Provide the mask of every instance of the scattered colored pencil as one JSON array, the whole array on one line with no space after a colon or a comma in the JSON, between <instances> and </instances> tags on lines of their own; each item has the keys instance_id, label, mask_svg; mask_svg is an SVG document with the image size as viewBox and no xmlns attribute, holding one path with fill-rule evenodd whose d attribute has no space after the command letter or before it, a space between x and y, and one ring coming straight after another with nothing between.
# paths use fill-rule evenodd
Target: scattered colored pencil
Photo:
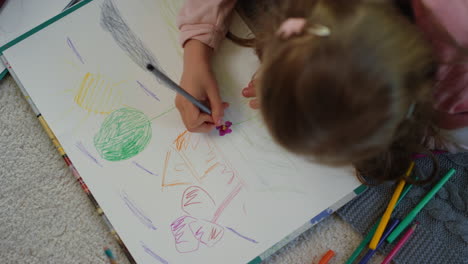
<instances>
[{"instance_id":1,"label":"scattered colored pencil","mask_svg":"<svg viewBox=\"0 0 468 264\"><path fill-rule=\"evenodd\" d=\"M360 254L366 247L372 238L381 220L381 217L374 225L370 230L369 232L355 250L349 258L345 263L346 264L352 264L357 259ZM413 185L409 184L405 186L405 187L395 207L399 204L411 189Z\"/></svg>"},{"instance_id":2,"label":"scattered colored pencil","mask_svg":"<svg viewBox=\"0 0 468 264\"><path fill-rule=\"evenodd\" d=\"M395 229L390 235L387 239L387 242L392 243L408 226L415 218L418 214L444 185L455 173L456 171L452 168L431 190L421 201L403 220Z\"/></svg>"},{"instance_id":3,"label":"scattered colored pencil","mask_svg":"<svg viewBox=\"0 0 468 264\"><path fill-rule=\"evenodd\" d=\"M109 248L105 247L104 250L105 253L109 260L110 264L117 264L116 258L115 257L112 252Z\"/></svg>"},{"instance_id":4,"label":"scattered colored pencil","mask_svg":"<svg viewBox=\"0 0 468 264\"><path fill-rule=\"evenodd\" d=\"M334 257L335 253L333 250L328 250L326 253L321 259L318 263L319 264L326 264Z\"/></svg>"},{"instance_id":5,"label":"scattered colored pencil","mask_svg":"<svg viewBox=\"0 0 468 264\"><path fill-rule=\"evenodd\" d=\"M404 179L399 182L391 199L384 213L376 231L369 245L370 249L374 250L376 249L379 242L390 219L391 215L400 196L406 183ZM406 177L407 179L410 175L414 167L415 163L411 162L410 166L407 171L406 173Z\"/></svg>"},{"instance_id":6,"label":"scattered colored pencil","mask_svg":"<svg viewBox=\"0 0 468 264\"><path fill-rule=\"evenodd\" d=\"M377 246L375 250L369 249L368 251L364 256L359 263L360 264L365 264L369 262L369 261L373 256L376 253L377 249L378 248L383 244L385 240L388 236L395 228L399 223L400 222L399 219L393 219L388 226L385 231L382 237Z\"/></svg>"},{"instance_id":7,"label":"scattered colored pencil","mask_svg":"<svg viewBox=\"0 0 468 264\"><path fill-rule=\"evenodd\" d=\"M403 246L409 239L414 232L419 223L416 223L409 229L408 230L398 242L395 247L394 247L383 261L381 264L389 264L390 262L393 258L399 251Z\"/></svg>"}]
</instances>

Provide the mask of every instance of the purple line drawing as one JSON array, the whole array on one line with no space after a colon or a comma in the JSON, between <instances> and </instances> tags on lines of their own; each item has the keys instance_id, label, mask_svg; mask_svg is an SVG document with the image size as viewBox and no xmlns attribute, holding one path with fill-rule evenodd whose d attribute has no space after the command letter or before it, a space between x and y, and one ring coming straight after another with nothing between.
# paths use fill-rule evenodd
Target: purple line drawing
<instances>
[{"instance_id":1,"label":"purple line drawing","mask_svg":"<svg viewBox=\"0 0 468 264\"><path fill-rule=\"evenodd\" d=\"M150 174L156 176L160 176L157 174L152 172L141 165L135 161L131 162L139 168Z\"/></svg>"},{"instance_id":2,"label":"purple line drawing","mask_svg":"<svg viewBox=\"0 0 468 264\"><path fill-rule=\"evenodd\" d=\"M141 246L142 246L146 253L153 257L153 258L157 260L161 263L165 264L169 264L169 262L158 255L149 248L148 247L144 242L140 241Z\"/></svg>"},{"instance_id":3,"label":"purple line drawing","mask_svg":"<svg viewBox=\"0 0 468 264\"><path fill-rule=\"evenodd\" d=\"M228 227L225 228L227 229L240 237L244 239L253 243L258 244L259 242L255 240L245 236L241 234L232 228Z\"/></svg>"},{"instance_id":4,"label":"purple line drawing","mask_svg":"<svg viewBox=\"0 0 468 264\"><path fill-rule=\"evenodd\" d=\"M142 210L137 207L135 202L134 202L130 199L125 191L120 191L120 196L126 205L130 210L140 221L143 224L150 229L155 230L158 228L154 226L151 220L146 216Z\"/></svg>"},{"instance_id":5,"label":"purple line drawing","mask_svg":"<svg viewBox=\"0 0 468 264\"><path fill-rule=\"evenodd\" d=\"M85 64L83 59L73 43L69 37L67 37L67 41L68 45L72 50L81 62L83 64Z\"/></svg>"},{"instance_id":6,"label":"purple line drawing","mask_svg":"<svg viewBox=\"0 0 468 264\"><path fill-rule=\"evenodd\" d=\"M77 148L91 160L98 165L98 166L103 167L99 162L85 147L81 141L78 141L75 145Z\"/></svg>"},{"instance_id":7,"label":"purple line drawing","mask_svg":"<svg viewBox=\"0 0 468 264\"><path fill-rule=\"evenodd\" d=\"M147 95L152 97L158 101L160 101L160 99L150 90L143 85L140 81L136 81L140 87L144 90Z\"/></svg>"}]
</instances>

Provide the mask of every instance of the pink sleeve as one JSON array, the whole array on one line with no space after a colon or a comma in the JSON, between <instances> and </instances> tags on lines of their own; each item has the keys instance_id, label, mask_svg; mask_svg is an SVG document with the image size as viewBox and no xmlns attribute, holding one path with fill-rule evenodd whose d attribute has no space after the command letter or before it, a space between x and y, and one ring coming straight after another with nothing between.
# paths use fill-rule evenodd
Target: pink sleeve
<instances>
[{"instance_id":1,"label":"pink sleeve","mask_svg":"<svg viewBox=\"0 0 468 264\"><path fill-rule=\"evenodd\" d=\"M181 32L180 39L182 47L188 39L196 39L215 49L218 47L221 41L225 36L228 29L228 20L237 0L186 0L184 5L180 11L177 23Z\"/></svg>"},{"instance_id":2,"label":"pink sleeve","mask_svg":"<svg viewBox=\"0 0 468 264\"><path fill-rule=\"evenodd\" d=\"M437 72L437 84L435 88L435 104L434 106L437 111L437 122L439 127L447 129L454 129L462 127L468 127L468 59L467 55L460 55L454 44L447 40L453 39L457 44L465 49L468 49L468 0L452 0L448 1L436 0L413 0L413 5L417 24L434 47L435 52L440 61L448 63L440 65ZM465 56L462 63L450 63L455 60L462 58ZM439 31L440 26L444 29Z\"/></svg>"}]
</instances>

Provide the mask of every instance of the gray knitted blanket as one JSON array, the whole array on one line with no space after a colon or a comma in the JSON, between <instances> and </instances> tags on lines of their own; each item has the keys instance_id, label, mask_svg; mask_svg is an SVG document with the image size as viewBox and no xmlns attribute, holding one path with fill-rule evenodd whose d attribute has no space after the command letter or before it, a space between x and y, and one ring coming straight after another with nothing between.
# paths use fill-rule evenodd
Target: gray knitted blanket
<instances>
[{"instance_id":1,"label":"gray knitted blanket","mask_svg":"<svg viewBox=\"0 0 468 264\"><path fill-rule=\"evenodd\" d=\"M468 153L454 155L446 154L438 156L440 164L439 179L451 168L456 169L456 173L418 215L415 220L421 223L413 235L394 259L395 263L400 264L406 263L411 264L421 263L428 264L451 264L468 263ZM365 235L383 213L393 193L395 184L387 183L372 187L337 212L343 219L351 224L358 232ZM419 202L431 188L435 184L429 184L422 186L414 186L394 211L394 216L402 220ZM421 178L432 171L432 163L428 157L416 161L415 173ZM388 254L393 247L386 244L379 251L384 254Z\"/></svg>"}]
</instances>

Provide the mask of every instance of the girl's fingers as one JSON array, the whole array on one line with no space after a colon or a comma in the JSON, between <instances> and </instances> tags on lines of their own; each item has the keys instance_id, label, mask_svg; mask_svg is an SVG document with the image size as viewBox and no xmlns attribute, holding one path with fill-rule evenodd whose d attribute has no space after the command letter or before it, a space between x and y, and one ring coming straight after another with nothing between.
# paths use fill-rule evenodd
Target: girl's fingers
<instances>
[{"instance_id":1,"label":"girl's fingers","mask_svg":"<svg viewBox=\"0 0 468 264\"><path fill-rule=\"evenodd\" d=\"M257 96L256 95L256 92L254 86L250 86L248 87L247 87L242 90L242 94L243 96L248 98L253 97Z\"/></svg>"},{"instance_id":2,"label":"girl's fingers","mask_svg":"<svg viewBox=\"0 0 468 264\"><path fill-rule=\"evenodd\" d=\"M214 86L208 89L207 90L207 96L208 96L211 108L213 121L216 125L220 125L222 124L222 120L224 116L224 110L223 103L220 97L218 87Z\"/></svg>"},{"instance_id":3,"label":"girl's fingers","mask_svg":"<svg viewBox=\"0 0 468 264\"><path fill-rule=\"evenodd\" d=\"M259 109L260 105L258 99L254 99L250 101L249 102L249 106L253 109Z\"/></svg>"}]
</instances>

